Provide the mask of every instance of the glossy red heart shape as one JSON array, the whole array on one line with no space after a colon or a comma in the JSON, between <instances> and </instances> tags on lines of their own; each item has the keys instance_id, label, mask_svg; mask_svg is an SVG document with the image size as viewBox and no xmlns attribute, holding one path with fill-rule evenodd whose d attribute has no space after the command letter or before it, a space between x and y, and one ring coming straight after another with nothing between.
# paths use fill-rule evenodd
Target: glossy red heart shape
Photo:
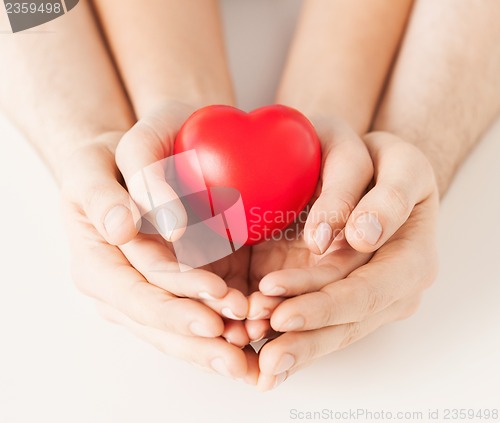
<instances>
[{"instance_id":1,"label":"glossy red heart shape","mask_svg":"<svg viewBox=\"0 0 500 423\"><path fill-rule=\"evenodd\" d=\"M244 207L248 234L246 245L252 245L275 236L276 232L286 227L295 219L308 203L315 190L320 172L321 152L320 144L314 128L308 119L297 110L281 105L273 105L260 108L248 113L229 106L214 105L203 108L192 114L182 127L176 138L174 149L175 154L195 149L206 186L210 189L216 187L232 187L240 192ZM180 175L189 175L191 169L180 169Z\"/></svg>"}]
</instances>

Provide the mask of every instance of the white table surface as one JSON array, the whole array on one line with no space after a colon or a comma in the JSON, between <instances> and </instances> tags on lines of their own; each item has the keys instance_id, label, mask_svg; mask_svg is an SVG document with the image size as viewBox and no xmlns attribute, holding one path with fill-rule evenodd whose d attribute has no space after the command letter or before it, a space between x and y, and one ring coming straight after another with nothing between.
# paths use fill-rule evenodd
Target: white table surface
<instances>
[{"instance_id":1,"label":"white table surface","mask_svg":"<svg viewBox=\"0 0 500 423\"><path fill-rule=\"evenodd\" d=\"M91 301L78 293L71 282L66 238L60 220L58 192L44 166L22 137L1 117L0 122L0 220L2 231L0 242L0 423L58 423L275 422L294 421L290 409L305 411L364 409L372 411L422 411L426 422L428 410L439 408L443 417L445 408L500 408L500 188L500 124L489 133L463 166L443 203L440 218L439 244L441 267L437 283L427 292L420 311L408 320L390 325L346 349L323 358L292 377L276 390L269 393L258 393L251 387L203 372L180 361L163 355L124 330L101 320L97 315ZM223 4L229 52L241 106L248 109L271 102L299 4L296 0L259 1L225 0Z\"/></svg>"}]
</instances>

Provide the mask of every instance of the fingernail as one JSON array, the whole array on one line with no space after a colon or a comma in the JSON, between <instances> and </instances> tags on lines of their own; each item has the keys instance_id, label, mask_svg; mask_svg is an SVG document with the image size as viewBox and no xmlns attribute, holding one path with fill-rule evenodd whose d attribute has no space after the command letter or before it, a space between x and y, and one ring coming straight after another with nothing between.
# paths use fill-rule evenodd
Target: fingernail
<instances>
[{"instance_id":1,"label":"fingernail","mask_svg":"<svg viewBox=\"0 0 500 423\"><path fill-rule=\"evenodd\" d=\"M259 312L252 315L250 315L246 318L249 320L254 320L265 319L269 317L271 313L271 310L265 308Z\"/></svg>"},{"instance_id":2,"label":"fingernail","mask_svg":"<svg viewBox=\"0 0 500 423\"><path fill-rule=\"evenodd\" d=\"M205 326L199 322L195 321L193 321L189 326L190 331L195 335L197 336L201 336L205 337L208 336L208 332Z\"/></svg>"},{"instance_id":3,"label":"fingernail","mask_svg":"<svg viewBox=\"0 0 500 423\"><path fill-rule=\"evenodd\" d=\"M198 294L200 298L207 300L216 300L216 298L212 296L212 295L207 292L201 292Z\"/></svg>"},{"instance_id":4,"label":"fingernail","mask_svg":"<svg viewBox=\"0 0 500 423\"><path fill-rule=\"evenodd\" d=\"M305 319L301 316L295 316L291 318L282 326L281 325L280 331L285 332L298 330L302 328L305 324Z\"/></svg>"},{"instance_id":5,"label":"fingernail","mask_svg":"<svg viewBox=\"0 0 500 423\"><path fill-rule=\"evenodd\" d=\"M282 287L278 286L276 286L271 289L264 292L263 292L265 295L280 296L285 294L286 293L286 289Z\"/></svg>"},{"instance_id":6,"label":"fingernail","mask_svg":"<svg viewBox=\"0 0 500 423\"><path fill-rule=\"evenodd\" d=\"M329 224L325 222L321 222L317 227L313 235L313 239L321 254L323 254L327 249L331 242L332 234L332 229Z\"/></svg>"},{"instance_id":7,"label":"fingernail","mask_svg":"<svg viewBox=\"0 0 500 423\"><path fill-rule=\"evenodd\" d=\"M276 375L281 374L289 370L295 363L295 359L293 355L286 353L282 356L282 357L277 366L276 367L274 374Z\"/></svg>"},{"instance_id":8,"label":"fingernail","mask_svg":"<svg viewBox=\"0 0 500 423\"><path fill-rule=\"evenodd\" d=\"M355 221L354 225L357 231L357 235L366 242L371 245L375 245L378 241L382 233L382 227L376 215L372 213L364 213L358 217Z\"/></svg>"},{"instance_id":9,"label":"fingernail","mask_svg":"<svg viewBox=\"0 0 500 423\"><path fill-rule=\"evenodd\" d=\"M278 374L275 381L274 388L275 388L281 384L287 377L287 372L283 372L283 373Z\"/></svg>"},{"instance_id":10,"label":"fingernail","mask_svg":"<svg viewBox=\"0 0 500 423\"><path fill-rule=\"evenodd\" d=\"M262 335L256 339L252 339L251 342L258 342L262 340L264 338L265 334Z\"/></svg>"},{"instance_id":11,"label":"fingernail","mask_svg":"<svg viewBox=\"0 0 500 423\"><path fill-rule=\"evenodd\" d=\"M221 313L226 317L230 319L237 320L243 320L244 318L243 316L239 316L235 315L231 309L227 307L221 309Z\"/></svg>"},{"instance_id":12,"label":"fingernail","mask_svg":"<svg viewBox=\"0 0 500 423\"><path fill-rule=\"evenodd\" d=\"M170 240L173 233L176 228L177 222L177 218L172 211L166 208L162 208L157 211L155 217L157 225L161 235L168 240Z\"/></svg>"},{"instance_id":13,"label":"fingernail","mask_svg":"<svg viewBox=\"0 0 500 423\"><path fill-rule=\"evenodd\" d=\"M107 233L111 235L119 229L124 224L127 219L129 215L129 209L122 205L117 205L110 210L106 215L104 221L104 226Z\"/></svg>"},{"instance_id":14,"label":"fingernail","mask_svg":"<svg viewBox=\"0 0 500 423\"><path fill-rule=\"evenodd\" d=\"M219 357L213 359L210 364L213 370L220 374L221 375L229 377L233 377L232 376L227 367L223 359Z\"/></svg>"}]
</instances>

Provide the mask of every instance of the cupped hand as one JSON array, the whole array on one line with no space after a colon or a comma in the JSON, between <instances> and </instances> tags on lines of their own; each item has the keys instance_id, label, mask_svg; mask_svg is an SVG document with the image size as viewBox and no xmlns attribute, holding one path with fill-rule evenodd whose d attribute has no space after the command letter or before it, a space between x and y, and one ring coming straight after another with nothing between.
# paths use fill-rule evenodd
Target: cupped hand
<instances>
[{"instance_id":1,"label":"cupped hand","mask_svg":"<svg viewBox=\"0 0 500 423\"><path fill-rule=\"evenodd\" d=\"M194 298L216 311L227 320L226 331L223 336L241 347L249 343L241 321L246 318L248 307L246 296L246 287L249 253L249 249L242 249L213 263L208 264L201 268L184 271L186 267L178 262L172 243L182 237L187 225L187 214L178 193L171 184L175 178L169 178L164 159L173 155L175 137L182 124L195 109L177 101L163 105L138 121L121 139L116 150L116 163L123 176L132 200L151 225L156 228L156 233L141 233L120 248L131 264L151 283L177 296Z\"/></svg>"},{"instance_id":2,"label":"cupped hand","mask_svg":"<svg viewBox=\"0 0 500 423\"><path fill-rule=\"evenodd\" d=\"M271 334L269 320L272 312L285 296L290 297L319 289L324 282L342 278L367 260L364 254L356 254L342 238L345 225L352 211L365 192L368 185L373 177L373 165L367 149L363 141L345 122L338 118L328 119L324 117L312 120L321 143L322 155L322 164L320 178L315 194L306 210L297 216L294 223L283 231L279 237L275 236L253 248L250 277L250 285L258 288L249 297L250 306L246 326L250 339L258 340ZM286 288L275 279L273 271L285 270L282 274L288 281ZM311 284L303 285L303 279L309 280ZM312 275L310 269L317 269Z\"/></svg>"},{"instance_id":3,"label":"cupped hand","mask_svg":"<svg viewBox=\"0 0 500 423\"><path fill-rule=\"evenodd\" d=\"M256 382L255 360L240 348L248 343L241 319L245 318L248 306L246 298L239 290L227 286L226 280L236 285L246 280L248 254L245 250L211 265L210 269L198 269L182 272L166 240L160 235L137 234L137 223L141 215L140 205L136 205L123 186L115 161L115 150L123 133L107 133L73 154L67 161L62 173L64 214L70 238L74 278L80 290L96 299L100 310L105 317L122 324L168 353L234 378L245 378L250 382ZM151 153L149 138L137 131L135 138L127 134L124 139L136 139L136 159L140 158L139 152ZM134 127L130 132L139 130L142 124ZM224 338L228 339L236 345L231 345ZM121 154L127 151L123 146ZM118 247L112 244L123 244Z\"/></svg>"},{"instance_id":4,"label":"cupped hand","mask_svg":"<svg viewBox=\"0 0 500 423\"><path fill-rule=\"evenodd\" d=\"M329 251L315 259L304 249L282 248L275 253L271 251L267 256L279 255L286 268L292 254L305 258L298 270L283 269L269 273L260 282L261 293L273 296L272 290L279 286L282 290L272 313L270 323L273 330L283 334L263 346L259 359L260 374L258 384L260 389L269 389L316 358L346 346L370 333L382 325L411 315L418 306L422 291L430 285L436 276L437 262L435 235L439 198L432 168L424 155L414 146L388 133L376 132L364 137L374 165L374 186L352 210L345 226L345 240L334 242L331 248L338 242L349 243L348 258L339 258L330 270L322 264L323 260L333 263L337 251ZM261 258L258 268L266 268L271 260ZM251 300L250 315L254 307ZM292 298L285 297L302 294ZM271 248L263 244L262 248Z\"/></svg>"}]
</instances>

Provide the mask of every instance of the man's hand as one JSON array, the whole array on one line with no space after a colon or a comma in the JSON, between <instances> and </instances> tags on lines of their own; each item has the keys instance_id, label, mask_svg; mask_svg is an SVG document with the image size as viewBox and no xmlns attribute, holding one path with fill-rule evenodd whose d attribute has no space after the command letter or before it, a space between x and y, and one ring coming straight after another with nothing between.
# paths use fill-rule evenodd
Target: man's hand
<instances>
[{"instance_id":1,"label":"man's hand","mask_svg":"<svg viewBox=\"0 0 500 423\"><path fill-rule=\"evenodd\" d=\"M306 221L302 221L305 213L300 214L292 226L283 231L281 239L273 239L253 247L250 277L250 290L248 319L245 324L250 339L255 341L270 334L269 319L273 310L281 302L283 297L291 297L320 289L325 283L344 278L352 271L367 261L371 255L358 253L349 246L343 237L343 230L354 208L362 197L373 176L373 166L367 149L362 140L341 119L327 119L313 119L321 142L323 159L321 176L316 195ZM286 281L285 285L280 282Z\"/></svg>"},{"instance_id":2,"label":"man's hand","mask_svg":"<svg viewBox=\"0 0 500 423\"><path fill-rule=\"evenodd\" d=\"M368 263L348 273L349 260L354 263L356 254L348 253L349 259L342 258L336 270L328 272L323 265L305 262L302 270L292 272L286 269L271 273L262 279L260 286L264 292L278 285L284 288L282 295L304 292L309 293L281 301L272 314L270 325L275 332L287 332L268 343L261 349L259 363L261 373L258 386L262 389L269 389L314 359L346 346L370 333L381 325L410 316L418 306L421 292L430 285L436 276L437 262L435 234L438 204L438 193L432 169L426 158L418 149L390 134L384 133L372 133L365 137L375 168L375 185L357 205L347 224L347 240L359 250L370 251L379 248ZM367 241L363 229L355 229L354 221L367 212L377 217L381 232L377 242ZM334 260L336 252L326 253L322 260Z\"/></svg>"}]
</instances>

